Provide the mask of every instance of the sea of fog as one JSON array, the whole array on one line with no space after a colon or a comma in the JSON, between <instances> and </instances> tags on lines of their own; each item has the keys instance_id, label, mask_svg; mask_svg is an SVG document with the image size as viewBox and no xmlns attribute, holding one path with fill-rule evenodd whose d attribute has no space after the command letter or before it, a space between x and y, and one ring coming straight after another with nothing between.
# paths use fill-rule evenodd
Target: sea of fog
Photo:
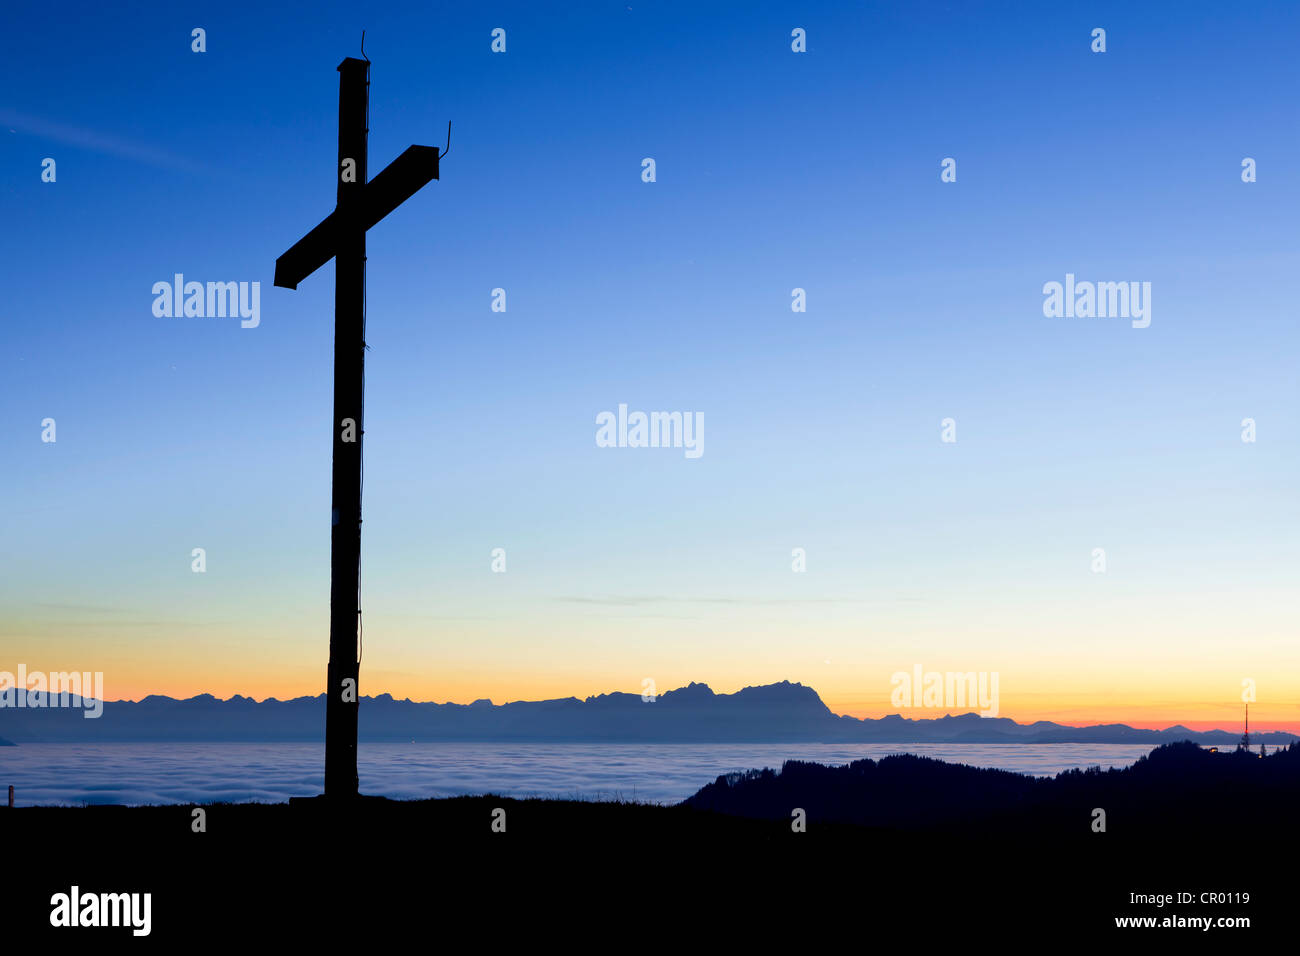
<instances>
[{"instance_id":1,"label":"sea of fog","mask_svg":"<svg viewBox=\"0 0 1300 956\"><path fill-rule=\"evenodd\" d=\"M834 765L897 753L913 753L977 766L994 767L1035 775L1051 775L1073 767L1124 767L1152 749L1142 745L880 744L624 744L362 743L358 753L361 792L401 799L489 793L519 797L538 796L593 800L634 800L662 803L677 803L726 772L779 766L789 758ZM0 748L0 799L10 784L15 787L15 805L60 804L146 804L239 801L283 802L289 797L319 794L323 785L323 746L319 744L175 743L118 743L114 744L33 744Z\"/></svg>"}]
</instances>

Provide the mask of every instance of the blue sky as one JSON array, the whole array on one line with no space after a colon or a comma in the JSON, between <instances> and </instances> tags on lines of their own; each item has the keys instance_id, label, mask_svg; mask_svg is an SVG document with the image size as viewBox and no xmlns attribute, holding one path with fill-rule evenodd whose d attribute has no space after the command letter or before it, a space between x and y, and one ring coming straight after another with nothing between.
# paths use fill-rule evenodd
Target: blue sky
<instances>
[{"instance_id":1,"label":"blue sky","mask_svg":"<svg viewBox=\"0 0 1300 956\"><path fill-rule=\"evenodd\" d=\"M880 713L893 671L913 665L1001 670L1005 716L1117 710L1116 716L1215 714L1240 681L1296 665L1296 176L1295 6L1271 2L1230 10L1214 4L661 4L389 5L385 14L325 3L308 23L283 7L164 4L6 11L0 132L6 269L0 407L9 513L0 518L0 656L83 669L102 664L110 691L306 693L323 679L327 616L332 264L291 291L272 288L273 260L333 208L338 62L365 49L372 61L370 168L373 175L411 143L452 144L441 176L369 233L364 689L439 700L580 694L705 679L719 689L787 678L813 684L840 711ZM594 447L595 418L618 406L702 413L705 454ZM178 272L198 281L261 281L261 323L154 317L150 287ZM1152 283L1152 323L1043 317L1041 287L1065 277ZM1300 684L1274 681L1275 721L1296 722ZM808 574L790 573L791 548L808 549ZM190 548L207 549L209 572L190 573ZM507 548L508 574L491 574L489 551ZM1091 548L1107 549L1107 575L1089 572ZM791 313L791 288L807 289L808 312ZM957 420L957 444L938 441L944 417ZM940 183L942 158L957 159L957 183ZM44 417L57 419L57 444L39 442ZM207 53L190 52L191 28L207 30ZM808 53L790 51L792 28L807 30ZM490 52L492 28L507 30L507 53ZM1240 181L1245 156L1258 161L1258 183ZM508 312L489 311L494 287L507 290ZM1239 441L1244 417L1257 420L1258 442ZM1092 28L1107 29L1107 52L1090 51ZM41 182L42 158L57 159L57 182ZM642 158L656 159L657 182L641 182Z\"/></svg>"}]
</instances>

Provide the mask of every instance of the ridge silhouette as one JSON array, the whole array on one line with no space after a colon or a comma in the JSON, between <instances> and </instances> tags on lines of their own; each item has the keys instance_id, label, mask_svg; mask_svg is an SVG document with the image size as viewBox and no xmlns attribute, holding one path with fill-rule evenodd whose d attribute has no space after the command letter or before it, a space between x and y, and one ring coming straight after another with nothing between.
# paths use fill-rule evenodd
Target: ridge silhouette
<instances>
[{"instance_id":1,"label":"ridge silhouette","mask_svg":"<svg viewBox=\"0 0 1300 956\"><path fill-rule=\"evenodd\" d=\"M967 766L909 754L862 760L835 767L797 760L786 761L779 772L767 769L721 776L682 803L693 809L749 818L789 821L792 807L803 808L809 821L894 828L977 828L1025 835L1072 830L1085 838L1090 834L1089 815L1095 807L1106 810L1108 833L1118 829L1144 835L1191 833L1203 824L1206 812L1288 820L1300 795L1300 743L1293 743L1264 757L1253 751L1210 752L1188 741L1162 745L1124 769L1067 770L1052 777L1032 777L1004 770Z\"/></svg>"}]
</instances>

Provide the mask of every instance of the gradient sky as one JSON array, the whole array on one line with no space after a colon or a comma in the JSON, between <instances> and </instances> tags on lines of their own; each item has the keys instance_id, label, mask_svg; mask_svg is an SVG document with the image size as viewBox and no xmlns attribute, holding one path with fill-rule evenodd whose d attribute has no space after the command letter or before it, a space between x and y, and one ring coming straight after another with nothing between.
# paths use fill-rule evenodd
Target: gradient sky
<instances>
[{"instance_id":1,"label":"gradient sky","mask_svg":"<svg viewBox=\"0 0 1300 956\"><path fill-rule=\"evenodd\" d=\"M108 699L204 693L289 697L323 690L328 632L332 263L291 291L272 288L274 259L333 208L339 60L365 51L372 60L370 164L373 175L411 143L452 144L441 176L369 233L363 692L444 701L554 697L704 681L720 692L785 679L812 685L834 711L869 717L890 712L890 674L910 669L999 671L1003 717L1238 727L1242 678L1258 682L1252 725L1300 730L1298 405L1297 6L1178 4L598 4L391 5L318 4L312 21L265 5L10 6L0 28L0 208L5 224L0 380L0 669L103 670ZM198 281L261 281L261 321L153 317L151 286L178 272ZM1065 277L1152 283L1152 321L1044 318L1042 285ZM705 451L596 448L595 415L618 407L701 412ZM191 53L191 28L206 29L208 53ZM492 28L507 30L507 53L489 52ZM808 53L790 52L792 28L807 30ZM1107 53L1090 52L1092 28L1107 29ZM952 156L959 181L940 183L940 160ZM207 549L207 573L190 572L193 547ZM57 183L41 183L42 158L57 159ZM490 311L492 288L507 289L508 312ZM808 312L791 312L792 288L807 289ZM506 548L508 573L490 572L494 547ZM807 573L791 573L793 547L807 549ZM641 159L655 157L658 182L641 182ZM1258 161L1258 183L1240 181L1245 156ZM57 420L57 443L40 442L43 418ZM957 443L939 441L945 417L957 420ZM1107 573L1091 573L1094 547L1106 549ZM1240 441L1245 417L1257 421L1258 442Z\"/></svg>"}]
</instances>

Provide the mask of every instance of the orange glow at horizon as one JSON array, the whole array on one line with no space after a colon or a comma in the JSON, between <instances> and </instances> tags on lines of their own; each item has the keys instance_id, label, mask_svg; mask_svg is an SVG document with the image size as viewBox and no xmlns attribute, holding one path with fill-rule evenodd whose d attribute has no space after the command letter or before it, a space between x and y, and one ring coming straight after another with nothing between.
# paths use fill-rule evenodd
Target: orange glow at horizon
<instances>
[{"instance_id":1,"label":"orange glow at horizon","mask_svg":"<svg viewBox=\"0 0 1300 956\"><path fill-rule=\"evenodd\" d=\"M614 633L605 618L567 612L550 621L466 621L439 627L380 617L367 625L360 684L361 695L464 704L484 698L497 702L592 696L615 692L642 694L642 680L653 678L658 695L697 681L722 694L785 680L812 688L834 714L873 719L896 713L915 719L980 711L979 704L931 708L894 706L891 677L923 664L925 671L998 673L997 715L1024 724L1042 720L1073 726L1117 723L1153 730L1174 726L1241 733L1243 679L1256 679L1258 700L1250 704L1250 730L1300 733L1300 675L1300 653L1271 638L1245 643L1199 639L1194 657L1171 654L1172 636L1159 645L1116 639L1087 641L1073 633L1048 644L1021 637L984 641L978 630L956 636L902 633L865 640L856 625L809 625L797 614L778 621L775 612L743 628L707 616L666 630L658 619L619 619ZM326 676L325 624L319 612L291 609L267 614L256 628L187 622L159 630L97 622L102 615L89 610L78 620L14 614L0 625L0 670L14 671L20 661L31 671L102 671L106 700L137 700L153 694L184 698L203 694L285 699L322 694ZM963 643L983 648L974 654Z\"/></svg>"}]
</instances>

